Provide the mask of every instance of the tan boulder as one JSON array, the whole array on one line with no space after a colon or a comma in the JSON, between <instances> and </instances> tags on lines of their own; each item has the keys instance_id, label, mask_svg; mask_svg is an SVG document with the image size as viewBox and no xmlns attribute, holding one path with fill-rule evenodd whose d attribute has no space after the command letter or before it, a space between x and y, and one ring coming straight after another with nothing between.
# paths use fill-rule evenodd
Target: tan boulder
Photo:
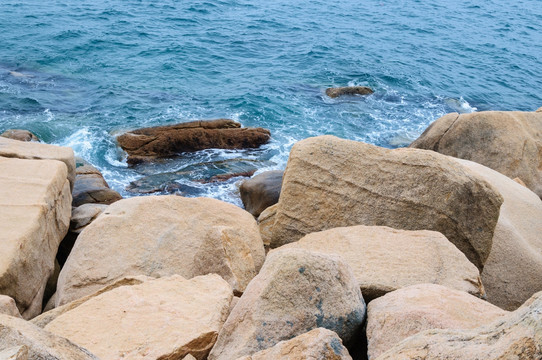
<instances>
[{"instance_id":1,"label":"tan boulder","mask_svg":"<svg viewBox=\"0 0 542 360\"><path fill-rule=\"evenodd\" d=\"M24 142L3 137L0 136L0 157L36 160L57 160L66 164L67 170L67 177L70 183L70 189L73 189L73 185L75 180L75 162L73 150L68 147L63 147L41 143L29 142Z\"/></svg>"},{"instance_id":2,"label":"tan boulder","mask_svg":"<svg viewBox=\"0 0 542 360\"><path fill-rule=\"evenodd\" d=\"M257 217L268 207L277 203L280 195L282 181L283 171L279 170L267 171L257 175L254 177L243 182L239 188L241 199L246 210L256 217Z\"/></svg>"},{"instance_id":3,"label":"tan boulder","mask_svg":"<svg viewBox=\"0 0 542 360\"><path fill-rule=\"evenodd\" d=\"M414 360L423 359L446 360L452 359L503 360L513 359L518 360L542 359L542 292L538 292L521 307L515 311L499 318L493 322L473 329L455 330L448 330L438 329L426 330L407 338L376 358L376 360Z\"/></svg>"},{"instance_id":4,"label":"tan boulder","mask_svg":"<svg viewBox=\"0 0 542 360\"><path fill-rule=\"evenodd\" d=\"M146 281L138 285L118 287L94 297L73 309L64 313L46 325L45 329L87 348L103 360L125 358L134 359L181 359L189 353L198 359L204 359L215 342L219 331L228 315L233 294L230 285L215 273L187 280L178 275Z\"/></svg>"},{"instance_id":5,"label":"tan boulder","mask_svg":"<svg viewBox=\"0 0 542 360\"><path fill-rule=\"evenodd\" d=\"M131 275L143 275L158 277L178 274L188 278L216 272L229 282L237 293L241 293L263 264L265 253L255 220L249 213L231 204L208 198L186 198L171 195L138 197L117 201L81 232L59 277L56 300L58 306L94 292L117 279Z\"/></svg>"},{"instance_id":6,"label":"tan boulder","mask_svg":"<svg viewBox=\"0 0 542 360\"><path fill-rule=\"evenodd\" d=\"M376 225L408 230L434 230L442 233L481 270L489 254L494 230L497 221L502 198L490 185L481 178L458 164L452 159L434 152L415 149L401 149L391 150L353 141L340 139L333 136L321 136L300 141L292 148L283 179L281 194L270 230L272 238L263 240L274 247L298 240L306 234L331 228L356 225Z\"/></svg>"},{"instance_id":7,"label":"tan boulder","mask_svg":"<svg viewBox=\"0 0 542 360\"><path fill-rule=\"evenodd\" d=\"M337 228L309 234L296 242L285 245L279 249L289 249L298 248L327 254L338 255L352 268L366 302L392 291L415 284L424 283L432 283L447 286L480 297L485 296L478 269L451 243L442 234L433 231L421 230L416 231L398 230L387 227L367 226L358 226Z\"/></svg>"},{"instance_id":8,"label":"tan boulder","mask_svg":"<svg viewBox=\"0 0 542 360\"><path fill-rule=\"evenodd\" d=\"M27 130L15 129L11 129L4 131L0 136L3 137L15 140L27 142L33 141L34 142L39 142L39 140L37 136L31 132Z\"/></svg>"},{"instance_id":9,"label":"tan boulder","mask_svg":"<svg viewBox=\"0 0 542 360\"><path fill-rule=\"evenodd\" d=\"M424 330L435 329L472 329L491 322L507 314L507 312L487 302L470 295L464 292L433 284L416 284L390 293L369 303L367 313L367 325L368 355L370 359L374 359L404 339Z\"/></svg>"},{"instance_id":10,"label":"tan boulder","mask_svg":"<svg viewBox=\"0 0 542 360\"><path fill-rule=\"evenodd\" d=\"M29 360L62 360L66 359L73 360L99 360L87 350L76 345L64 338L51 333L40 328L22 319L2 314L0 314L0 359Z\"/></svg>"},{"instance_id":11,"label":"tan boulder","mask_svg":"<svg viewBox=\"0 0 542 360\"><path fill-rule=\"evenodd\" d=\"M0 294L8 295L14 299L21 314L26 319L31 318L41 313L43 296L47 282L54 269L55 256L60 242L67 232L71 213L71 196L66 167L62 162L50 160L25 160L0 157L0 244Z\"/></svg>"},{"instance_id":12,"label":"tan boulder","mask_svg":"<svg viewBox=\"0 0 542 360\"><path fill-rule=\"evenodd\" d=\"M374 92L371 88L364 86L346 86L348 87L326 88L326 95L332 98L336 98L341 96L366 95L372 94Z\"/></svg>"},{"instance_id":13,"label":"tan boulder","mask_svg":"<svg viewBox=\"0 0 542 360\"><path fill-rule=\"evenodd\" d=\"M177 156L183 152L190 152L212 148L231 149L256 148L268 142L270 135L269 130L261 128L241 128L240 124L232 120L226 119L219 119L206 121L201 120L171 125L139 129L128 132L117 137L118 144L128 153L128 164L135 164L142 161L151 160L158 157L168 157Z\"/></svg>"},{"instance_id":14,"label":"tan boulder","mask_svg":"<svg viewBox=\"0 0 542 360\"><path fill-rule=\"evenodd\" d=\"M272 347L278 343L319 327L323 327L336 332L346 345L350 346L358 339L361 326L365 316L365 304L356 281L349 266L338 257L310 252L299 249L273 250L268 256L259 274L252 280L220 331L218 339L209 356L209 360L236 359Z\"/></svg>"},{"instance_id":15,"label":"tan boulder","mask_svg":"<svg viewBox=\"0 0 542 360\"><path fill-rule=\"evenodd\" d=\"M70 231L77 233L79 233L109 207L105 204L87 203L72 209L72 214L70 224Z\"/></svg>"},{"instance_id":16,"label":"tan boulder","mask_svg":"<svg viewBox=\"0 0 542 360\"><path fill-rule=\"evenodd\" d=\"M488 301L506 310L513 310L517 308L535 293L542 290L542 202L536 194L507 177L482 165L470 161L457 159L457 161L482 177L498 190L505 200L501 207L499 219L494 233L492 250L482 273L482 278L487 294Z\"/></svg>"},{"instance_id":17,"label":"tan boulder","mask_svg":"<svg viewBox=\"0 0 542 360\"><path fill-rule=\"evenodd\" d=\"M110 204L123 198L118 192L110 188L100 171L95 167L78 157L76 172L76 176L72 194L73 198L72 206L77 207L82 205L91 203L102 204Z\"/></svg>"},{"instance_id":18,"label":"tan boulder","mask_svg":"<svg viewBox=\"0 0 542 360\"><path fill-rule=\"evenodd\" d=\"M542 193L542 169L540 165L542 150L542 114L538 112L494 111L485 111L466 114L451 113L440 118L430 125L419 138L412 143L410 147L433 150L446 155L473 161L491 168L513 179L518 177L534 192L540 197Z\"/></svg>"},{"instance_id":19,"label":"tan boulder","mask_svg":"<svg viewBox=\"0 0 542 360\"><path fill-rule=\"evenodd\" d=\"M21 316L17 307L14 299L8 296L4 295L0 295L0 314L4 314L17 317L21 317Z\"/></svg>"},{"instance_id":20,"label":"tan boulder","mask_svg":"<svg viewBox=\"0 0 542 360\"><path fill-rule=\"evenodd\" d=\"M290 340L280 342L271 348L237 359L240 360L279 360L302 359L327 360L353 360L349 354L347 349L343 346L341 340L335 332L322 328L317 328L296 337Z\"/></svg>"}]
</instances>

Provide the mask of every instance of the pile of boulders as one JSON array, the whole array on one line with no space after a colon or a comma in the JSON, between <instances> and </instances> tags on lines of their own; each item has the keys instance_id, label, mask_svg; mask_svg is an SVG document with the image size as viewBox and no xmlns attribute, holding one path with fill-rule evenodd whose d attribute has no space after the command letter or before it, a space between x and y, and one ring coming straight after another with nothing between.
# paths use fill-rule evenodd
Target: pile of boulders
<instances>
[{"instance_id":1,"label":"pile of boulders","mask_svg":"<svg viewBox=\"0 0 542 360\"><path fill-rule=\"evenodd\" d=\"M448 115L438 120L409 148L391 150L329 136L306 139L293 146L285 171L258 175L240 187L248 211L217 200L169 195L117 199L110 205L82 204L72 213L72 188L77 188L76 162L70 149L0 138L0 188L3 205L0 214L0 359L190 359L231 360L302 359L542 359L542 201L536 193L540 162L529 154L542 148L542 113L474 113L461 125L463 115ZM56 253L70 226L80 232L61 267L51 299L44 299L45 289L54 272ZM464 133L485 144L471 144L471 156L467 150L447 155L445 149L456 149L452 133L470 125ZM469 161L492 157L495 151L503 158L498 164ZM503 164L517 165L510 174L498 168ZM467 147L464 135L458 133L456 141ZM87 166L78 175L95 174ZM520 141L524 156L515 151Z\"/></svg>"}]
</instances>

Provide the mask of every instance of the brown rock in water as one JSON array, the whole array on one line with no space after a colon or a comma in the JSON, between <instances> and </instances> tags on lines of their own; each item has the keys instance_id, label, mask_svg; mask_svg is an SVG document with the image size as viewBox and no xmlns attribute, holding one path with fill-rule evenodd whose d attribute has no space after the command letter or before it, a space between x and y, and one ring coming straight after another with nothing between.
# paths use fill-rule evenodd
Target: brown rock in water
<instances>
[{"instance_id":1,"label":"brown rock in water","mask_svg":"<svg viewBox=\"0 0 542 360\"><path fill-rule=\"evenodd\" d=\"M270 131L262 128L240 128L240 124L232 120L226 119L207 121L196 121L172 125L139 129L128 132L117 137L118 144L128 153L128 164L135 164L142 161L151 160L155 158L176 156L183 152L192 152L211 148L232 149L256 148L268 142L270 135Z\"/></svg>"},{"instance_id":2,"label":"brown rock in water","mask_svg":"<svg viewBox=\"0 0 542 360\"><path fill-rule=\"evenodd\" d=\"M542 113L538 112L487 111L467 114L452 113L439 118L429 126L419 138L412 143L409 147L432 150L447 155L476 162L499 172L513 179L519 177L534 192L542 198L542 169L541 165L542 147Z\"/></svg>"},{"instance_id":3,"label":"brown rock in water","mask_svg":"<svg viewBox=\"0 0 542 360\"><path fill-rule=\"evenodd\" d=\"M187 280L178 275L152 280L148 280L138 285L121 286L91 298L77 307L62 314L46 325L45 329L87 348L103 360L130 359L181 359L189 353L198 359L204 359L215 342L219 331L228 315L233 294L230 285L215 273Z\"/></svg>"},{"instance_id":4,"label":"brown rock in water","mask_svg":"<svg viewBox=\"0 0 542 360\"><path fill-rule=\"evenodd\" d=\"M482 273L482 280L486 288L488 301L504 309L515 310L535 293L542 290L542 200L533 192L500 173L479 164L470 161L457 159L459 163L476 173L497 189L504 199L499 218L494 234L491 252Z\"/></svg>"},{"instance_id":5,"label":"brown rock in water","mask_svg":"<svg viewBox=\"0 0 542 360\"><path fill-rule=\"evenodd\" d=\"M368 95L374 93L374 91L368 87L362 86L352 86L350 87L327 88L326 91L326 95L332 98L335 98L340 96L349 95Z\"/></svg>"},{"instance_id":6,"label":"brown rock in water","mask_svg":"<svg viewBox=\"0 0 542 360\"><path fill-rule=\"evenodd\" d=\"M398 230L387 227L361 226L343 227L309 234L298 241L283 246L278 249L292 249L297 248L339 256L351 266L366 303L389 292L408 286L421 283L432 283L447 286L480 297L485 295L478 270L445 236L438 232L423 230L416 231Z\"/></svg>"},{"instance_id":7,"label":"brown rock in water","mask_svg":"<svg viewBox=\"0 0 542 360\"><path fill-rule=\"evenodd\" d=\"M56 300L58 306L94 292L102 287L128 275L143 275L158 277L178 274L188 278L215 272L225 278L237 293L243 292L248 283L258 272L264 261L265 253L255 220L249 213L234 205L210 198L186 198L170 195L138 197L120 200L109 206L107 210L81 232L59 277Z\"/></svg>"},{"instance_id":8,"label":"brown rock in water","mask_svg":"<svg viewBox=\"0 0 542 360\"><path fill-rule=\"evenodd\" d=\"M458 330L443 330L435 329L423 331L402 341L374 360L398 360L431 359L435 360L466 359L489 360L502 359L527 360L542 359L542 291L532 297L521 307L517 310L499 318L491 323L474 329Z\"/></svg>"},{"instance_id":9,"label":"brown rock in water","mask_svg":"<svg viewBox=\"0 0 542 360\"><path fill-rule=\"evenodd\" d=\"M323 327L336 332L346 345L359 341L359 332L365 316L365 304L356 281L349 266L338 257L315 253L299 249L275 250L269 254L259 274L252 280L220 331L216 344L209 355L209 360L229 360L252 354L271 347L278 343L319 327Z\"/></svg>"},{"instance_id":10,"label":"brown rock in water","mask_svg":"<svg viewBox=\"0 0 542 360\"><path fill-rule=\"evenodd\" d=\"M499 209L503 200L500 194L484 180L450 158L434 152L415 149L401 149L391 150L353 141L340 139L333 136L321 136L300 141L292 148L283 179L281 194L274 216L268 213L265 228L270 237L262 239L273 247L296 241L307 234L336 227L359 225L375 225L407 230L434 230L442 233L481 270L491 250L493 233L499 214Z\"/></svg>"},{"instance_id":11,"label":"brown rock in water","mask_svg":"<svg viewBox=\"0 0 542 360\"><path fill-rule=\"evenodd\" d=\"M17 307L14 299L8 296L4 295L0 295L0 314L10 315L11 316L18 317L20 318L21 316Z\"/></svg>"},{"instance_id":12,"label":"brown rock in water","mask_svg":"<svg viewBox=\"0 0 542 360\"><path fill-rule=\"evenodd\" d=\"M110 204L123 198L117 191L110 189L108 184L99 170L80 158L78 158L78 165L82 165L76 168L76 177L72 195L73 199L72 206L77 207L87 203L106 204Z\"/></svg>"},{"instance_id":13,"label":"brown rock in water","mask_svg":"<svg viewBox=\"0 0 542 360\"><path fill-rule=\"evenodd\" d=\"M243 182L240 187L240 193L241 199L246 210L256 217L257 217L268 207L277 203L280 195L282 182L282 178L284 171L278 170L274 171L266 171L250 179Z\"/></svg>"},{"instance_id":14,"label":"brown rock in water","mask_svg":"<svg viewBox=\"0 0 542 360\"><path fill-rule=\"evenodd\" d=\"M368 355L370 359L374 359L401 341L424 330L435 329L472 329L491 322L505 316L508 312L464 292L433 284L417 284L389 293L382 297L370 302L368 306L367 321Z\"/></svg>"},{"instance_id":15,"label":"brown rock in water","mask_svg":"<svg viewBox=\"0 0 542 360\"><path fill-rule=\"evenodd\" d=\"M0 359L9 359L11 355L13 359L36 360L58 360L62 359L77 360L100 360L85 349L80 347L66 339L44 330L22 319L11 316L0 314Z\"/></svg>"},{"instance_id":16,"label":"brown rock in water","mask_svg":"<svg viewBox=\"0 0 542 360\"><path fill-rule=\"evenodd\" d=\"M287 341L282 341L270 348L236 360L282 360L301 359L328 360L353 360L349 354L347 349L343 346L341 340L335 332L323 328L317 328Z\"/></svg>"},{"instance_id":17,"label":"brown rock in water","mask_svg":"<svg viewBox=\"0 0 542 360\"><path fill-rule=\"evenodd\" d=\"M31 132L27 130L14 129L10 129L3 132L5 133L0 134L1 137L3 137L15 140L27 142L39 142L39 138L34 134Z\"/></svg>"},{"instance_id":18,"label":"brown rock in water","mask_svg":"<svg viewBox=\"0 0 542 360\"><path fill-rule=\"evenodd\" d=\"M42 309L42 301L47 281L53 272L56 253L60 242L67 232L71 213L71 193L65 164L59 161L49 160L25 160L0 157L0 294L8 295L14 299L23 318L28 319L38 315Z\"/></svg>"}]
</instances>

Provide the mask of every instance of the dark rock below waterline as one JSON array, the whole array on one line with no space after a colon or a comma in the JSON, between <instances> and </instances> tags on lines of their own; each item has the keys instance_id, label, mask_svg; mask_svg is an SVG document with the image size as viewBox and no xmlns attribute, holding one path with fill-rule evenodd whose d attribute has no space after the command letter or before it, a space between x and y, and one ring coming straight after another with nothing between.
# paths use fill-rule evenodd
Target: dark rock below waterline
<instances>
[{"instance_id":1,"label":"dark rock below waterline","mask_svg":"<svg viewBox=\"0 0 542 360\"><path fill-rule=\"evenodd\" d=\"M11 139L16 140L28 142L30 141L34 142L38 142L40 141L38 137L34 134L31 132L27 130L15 129L8 129L0 135L0 136Z\"/></svg>"},{"instance_id":2,"label":"dark rock below waterline","mask_svg":"<svg viewBox=\"0 0 542 360\"><path fill-rule=\"evenodd\" d=\"M327 88L326 91L326 95L332 98L336 98L340 96L349 95L369 95L373 93L374 92L371 88L363 86L348 86L350 87Z\"/></svg>"},{"instance_id":3,"label":"dark rock below waterline","mask_svg":"<svg viewBox=\"0 0 542 360\"><path fill-rule=\"evenodd\" d=\"M128 153L128 164L132 165L157 158L176 156L183 152L192 152L212 148L233 149L256 148L268 142L270 138L269 130L261 128L240 128L240 124L232 120L226 119L216 119L218 120L202 121L202 120L172 125L139 129L125 133L117 137L118 144Z\"/></svg>"}]
</instances>

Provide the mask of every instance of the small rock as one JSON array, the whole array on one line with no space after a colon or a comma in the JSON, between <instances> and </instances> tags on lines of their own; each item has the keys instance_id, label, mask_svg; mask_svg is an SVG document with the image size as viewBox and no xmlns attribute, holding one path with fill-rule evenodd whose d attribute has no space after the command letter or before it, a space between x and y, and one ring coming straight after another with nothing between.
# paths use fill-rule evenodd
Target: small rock
<instances>
[{"instance_id":1,"label":"small rock","mask_svg":"<svg viewBox=\"0 0 542 360\"><path fill-rule=\"evenodd\" d=\"M351 86L347 87L327 88L326 91L326 95L332 98L336 98L340 96L351 95L349 96L356 95L368 95L374 93L374 91L368 87L362 86Z\"/></svg>"},{"instance_id":2,"label":"small rock","mask_svg":"<svg viewBox=\"0 0 542 360\"><path fill-rule=\"evenodd\" d=\"M12 316L21 318L21 316L17 307L14 299L8 296L4 295L0 295L0 314L4 314Z\"/></svg>"},{"instance_id":3,"label":"small rock","mask_svg":"<svg viewBox=\"0 0 542 360\"><path fill-rule=\"evenodd\" d=\"M70 231L77 233L79 233L88 225L93 221L102 213L107 209L109 205L92 203L87 203L73 209L70 224Z\"/></svg>"},{"instance_id":4,"label":"small rock","mask_svg":"<svg viewBox=\"0 0 542 360\"><path fill-rule=\"evenodd\" d=\"M257 217L268 207L277 203L280 195L282 182L282 178L284 171L276 170L278 171L266 171L250 179L243 182L240 187L240 191L241 199L246 210L256 217Z\"/></svg>"},{"instance_id":5,"label":"small rock","mask_svg":"<svg viewBox=\"0 0 542 360\"><path fill-rule=\"evenodd\" d=\"M0 136L11 139L21 141L28 142L32 141L33 142L38 142L40 141L38 137L34 134L31 132L27 130L14 129L10 129L3 132L5 133L0 134Z\"/></svg>"},{"instance_id":6,"label":"small rock","mask_svg":"<svg viewBox=\"0 0 542 360\"><path fill-rule=\"evenodd\" d=\"M109 188L109 186L98 169L91 165L85 162L85 164L76 168L76 177L72 197L73 195L73 206L78 207L84 204L92 203L103 204L110 204L123 198L119 193Z\"/></svg>"}]
</instances>

